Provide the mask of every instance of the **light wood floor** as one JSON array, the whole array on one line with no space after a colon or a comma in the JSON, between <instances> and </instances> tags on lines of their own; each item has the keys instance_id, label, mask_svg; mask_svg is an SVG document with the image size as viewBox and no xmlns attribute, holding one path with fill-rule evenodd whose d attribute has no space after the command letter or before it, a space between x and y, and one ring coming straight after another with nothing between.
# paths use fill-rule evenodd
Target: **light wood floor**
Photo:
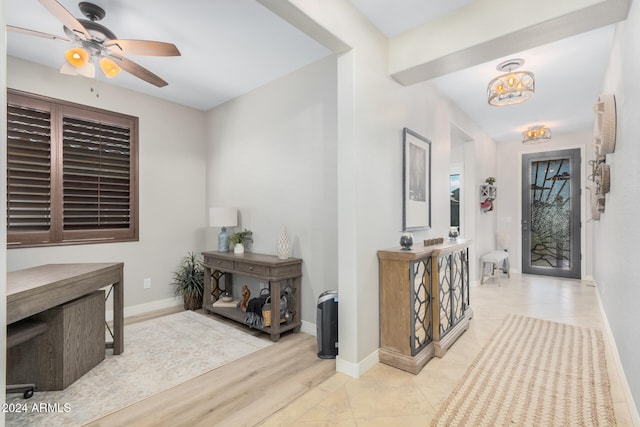
<instances>
[{"instance_id":1,"label":"light wood floor","mask_svg":"<svg viewBox=\"0 0 640 427\"><path fill-rule=\"evenodd\" d=\"M317 357L316 338L304 333L287 333L277 343L198 377L185 383L150 397L86 425L89 426L222 426L252 426L258 424L306 392L335 374L335 360L324 360ZM128 319L126 323L145 320L150 316ZM229 321L229 327L243 327ZM167 314L177 310L170 310L160 314ZM223 321L219 316L215 319Z\"/></svg>"},{"instance_id":2,"label":"light wood floor","mask_svg":"<svg viewBox=\"0 0 640 427\"><path fill-rule=\"evenodd\" d=\"M222 425L235 426L258 425L262 427L316 426L347 427L403 427L426 426L461 378L477 354L488 341L509 312L604 330L604 322L599 310L595 288L588 282L514 274L509 279L503 278L501 288L494 283L471 288L471 303L474 313L470 329L463 334L443 358L433 358L417 376L379 363L357 379L335 372L335 362L317 359L315 338L302 334L286 335L275 345L99 420L92 426L207 426ZM617 426L635 426L639 416L630 410L612 352L611 343L606 340L606 355Z\"/></svg>"}]
</instances>

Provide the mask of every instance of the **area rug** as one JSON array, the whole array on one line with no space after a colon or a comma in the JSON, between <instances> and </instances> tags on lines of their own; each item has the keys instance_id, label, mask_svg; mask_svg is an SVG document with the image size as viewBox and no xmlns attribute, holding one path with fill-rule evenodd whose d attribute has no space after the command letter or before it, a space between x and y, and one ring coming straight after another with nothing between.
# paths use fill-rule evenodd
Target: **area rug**
<instances>
[{"instance_id":1,"label":"area rug","mask_svg":"<svg viewBox=\"0 0 640 427\"><path fill-rule=\"evenodd\" d=\"M107 354L106 359L63 391L36 392L33 398L26 400L19 394L7 395L7 408L14 408L6 413L6 426L80 426L88 422L196 377L218 367L268 346L272 343L268 338L256 337L220 322L211 317L189 311L185 311L125 326L124 339L124 352L117 356Z\"/></svg>"},{"instance_id":2,"label":"area rug","mask_svg":"<svg viewBox=\"0 0 640 427\"><path fill-rule=\"evenodd\" d=\"M603 338L600 330L515 315L509 315L492 339L485 346L469 368L461 381L438 411L432 422L432 426L616 426L606 364Z\"/></svg>"}]
</instances>

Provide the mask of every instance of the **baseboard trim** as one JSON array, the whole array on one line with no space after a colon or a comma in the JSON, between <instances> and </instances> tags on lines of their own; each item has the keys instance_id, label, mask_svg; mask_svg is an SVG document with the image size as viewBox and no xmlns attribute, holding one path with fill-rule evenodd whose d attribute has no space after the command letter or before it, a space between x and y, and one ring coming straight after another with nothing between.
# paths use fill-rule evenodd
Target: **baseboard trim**
<instances>
[{"instance_id":1,"label":"baseboard trim","mask_svg":"<svg viewBox=\"0 0 640 427\"><path fill-rule=\"evenodd\" d=\"M154 301L137 305L124 307L124 317L134 316L172 307L183 304L182 298L171 297L169 298ZM111 309L105 311L105 315L106 321L113 321L113 310ZM110 305L108 301L107 306Z\"/></svg>"},{"instance_id":2,"label":"baseboard trim","mask_svg":"<svg viewBox=\"0 0 640 427\"><path fill-rule=\"evenodd\" d=\"M306 333L313 336L317 336L317 333L316 324L302 320L301 328L301 332Z\"/></svg>"},{"instance_id":3,"label":"baseboard trim","mask_svg":"<svg viewBox=\"0 0 640 427\"><path fill-rule=\"evenodd\" d=\"M600 295L597 289L597 285L594 280L593 284L596 286L596 293L598 304L605 328L605 334L610 344L615 365L621 384L629 410L632 422L634 426L640 426L640 416L637 408L621 362L614 336L609 324L608 319L601 300Z\"/></svg>"},{"instance_id":4,"label":"baseboard trim","mask_svg":"<svg viewBox=\"0 0 640 427\"><path fill-rule=\"evenodd\" d=\"M357 363L349 362L343 359L338 355L336 358L336 371L343 373L357 379L363 374L379 362L379 358L378 349L377 349L364 359Z\"/></svg>"}]
</instances>

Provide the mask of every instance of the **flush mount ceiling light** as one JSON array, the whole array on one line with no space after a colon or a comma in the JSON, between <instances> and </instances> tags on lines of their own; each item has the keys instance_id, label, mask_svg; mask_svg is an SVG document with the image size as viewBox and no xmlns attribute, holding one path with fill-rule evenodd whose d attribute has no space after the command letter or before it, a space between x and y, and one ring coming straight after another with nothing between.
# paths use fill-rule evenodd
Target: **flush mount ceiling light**
<instances>
[{"instance_id":1,"label":"flush mount ceiling light","mask_svg":"<svg viewBox=\"0 0 640 427\"><path fill-rule=\"evenodd\" d=\"M522 133L523 138L522 141L523 144L534 144L538 143L547 142L551 139L551 130L543 125L538 125L530 127Z\"/></svg>"},{"instance_id":2,"label":"flush mount ceiling light","mask_svg":"<svg viewBox=\"0 0 640 427\"><path fill-rule=\"evenodd\" d=\"M521 67L526 62L522 59L510 59L499 64L496 69L505 73L493 79L489 82L487 90L488 98L488 104L496 106L503 106L516 104L527 100L534 96L535 88L535 81L533 73L526 71L512 71Z\"/></svg>"}]
</instances>

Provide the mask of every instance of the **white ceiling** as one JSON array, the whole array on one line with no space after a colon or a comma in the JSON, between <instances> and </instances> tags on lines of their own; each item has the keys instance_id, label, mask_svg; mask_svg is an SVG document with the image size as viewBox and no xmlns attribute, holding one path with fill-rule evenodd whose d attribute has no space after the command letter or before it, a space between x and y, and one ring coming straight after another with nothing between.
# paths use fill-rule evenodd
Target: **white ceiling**
<instances>
[{"instance_id":1,"label":"white ceiling","mask_svg":"<svg viewBox=\"0 0 640 427\"><path fill-rule=\"evenodd\" d=\"M121 86L203 110L207 110L330 54L328 50L296 29L254 0L189 0L180 2L165 0L92 0L106 11L106 17L98 23L108 27L118 38L152 40L174 43L181 52L181 57L127 57L155 73L170 84L166 87L158 88L123 72L108 82ZM7 38L7 54L59 69L63 62L68 43L9 32ZM52 34L64 36L63 25L36 0L6 0L6 24ZM57 0L76 17L84 19L76 0Z\"/></svg>"},{"instance_id":2,"label":"white ceiling","mask_svg":"<svg viewBox=\"0 0 640 427\"><path fill-rule=\"evenodd\" d=\"M128 57L168 81L169 86L158 88L124 73L117 76L110 83L200 109L207 110L330 54L329 50L296 29L255 0L190 0L179 2L164 0L93 0L108 13L101 22L120 38L156 40L175 43L182 53L180 57ZM600 93L613 36L613 26L608 26L524 52L520 52L463 70L433 79L434 83L460 108L498 142L518 140L522 131L531 124L545 124L551 127L555 135L589 129L593 122L592 106ZM475 0L351 0L381 31L391 37L440 17ZM510 107L490 107L486 101L486 87L489 80L499 74L494 68L501 60L515 57L525 58L525 68L536 75L536 95L531 101ZM8 32L8 54L55 68L62 66L67 43ZM63 36L62 24L36 0L6 0L6 24ZM83 18L75 0L59 0L75 17Z\"/></svg>"}]
</instances>

